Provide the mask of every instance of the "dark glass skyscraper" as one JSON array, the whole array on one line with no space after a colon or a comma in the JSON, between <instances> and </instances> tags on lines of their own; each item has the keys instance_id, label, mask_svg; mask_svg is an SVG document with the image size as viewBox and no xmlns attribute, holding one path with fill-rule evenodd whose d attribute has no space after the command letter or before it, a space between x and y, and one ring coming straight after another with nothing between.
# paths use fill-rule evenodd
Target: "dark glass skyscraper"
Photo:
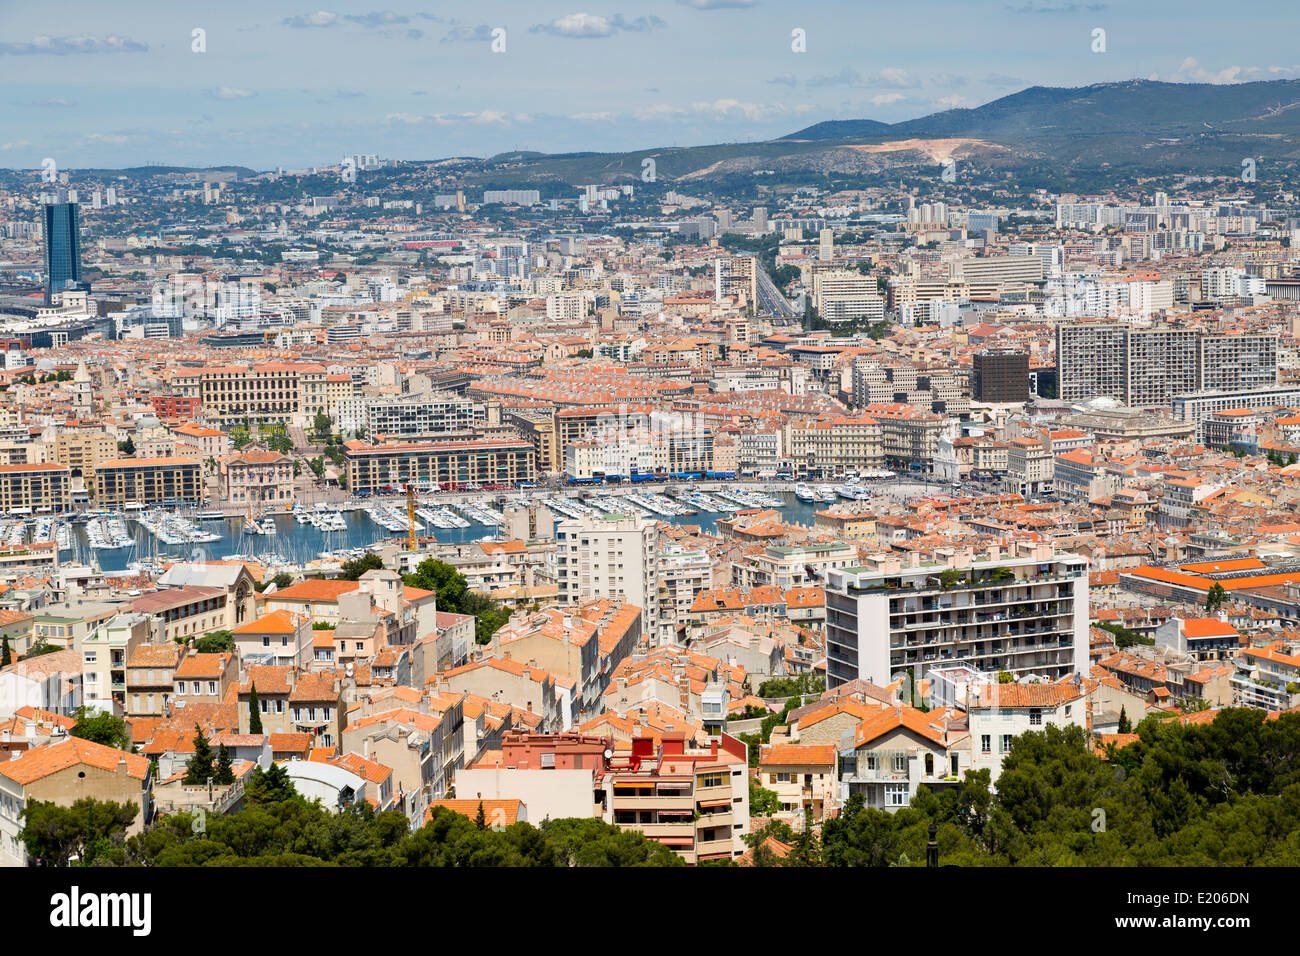
<instances>
[{"instance_id":1,"label":"dark glass skyscraper","mask_svg":"<svg viewBox=\"0 0 1300 956\"><path fill-rule=\"evenodd\" d=\"M43 218L45 246L45 267L46 277L45 304L51 304L54 293L81 286L82 277L80 250L78 204L74 202L45 204Z\"/></svg>"}]
</instances>

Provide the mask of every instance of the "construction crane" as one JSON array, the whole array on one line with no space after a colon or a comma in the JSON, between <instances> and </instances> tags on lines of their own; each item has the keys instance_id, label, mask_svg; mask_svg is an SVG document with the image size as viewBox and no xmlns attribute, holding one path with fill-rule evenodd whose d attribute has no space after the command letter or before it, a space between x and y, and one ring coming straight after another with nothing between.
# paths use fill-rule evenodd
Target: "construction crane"
<instances>
[{"instance_id":1,"label":"construction crane","mask_svg":"<svg viewBox=\"0 0 1300 956\"><path fill-rule=\"evenodd\" d=\"M406 485L407 499L408 543L408 549L412 552L417 551L415 497L415 489L413 484L409 483Z\"/></svg>"}]
</instances>

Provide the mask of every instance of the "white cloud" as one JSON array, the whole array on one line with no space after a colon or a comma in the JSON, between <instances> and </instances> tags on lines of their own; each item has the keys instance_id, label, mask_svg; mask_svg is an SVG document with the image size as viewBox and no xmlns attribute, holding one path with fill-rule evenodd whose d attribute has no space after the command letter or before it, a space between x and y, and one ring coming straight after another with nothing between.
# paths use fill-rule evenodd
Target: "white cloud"
<instances>
[{"instance_id":1,"label":"white cloud","mask_svg":"<svg viewBox=\"0 0 1300 956\"><path fill-rule=\"evenodd\" d=\"M338 23L340 17L335 13L321 10L313 13L283 18L283 25L295 28L329 27Z\"/></svg>"},{"instance_id":2,"label":"white cloud","mask_svg":"<svg viewBox=\"0 0 1300 956\"><path fill-rule=\"evenodd\" d=\"M209 91L210 95L216 98L229 100L234 99L244 99L252 97L254 94L252 91L224 86L217 89Z\"/></svg>"},{"instance_id":3,"label":"white cloud","mask_svg":"<svg viewBox=\"0 0 1300 956\"><path fill-rule=\"evenodd\" d=\"M880 94L872 97L870 101L873 105L880 106L892 104L907 99L904 94L896 92Z\"/></svg>"},{"instance_id":4,"label":"white cloud","mask_svg":"<svg viewBox=\"0 0 1300 956\"><path fill-rule=\"evenodd\" d=\"M25 139L6 143L0 145L0 151L7 151L27 147L31 145L29 140Z\"/></svg>"},{"instance_id":5,"label":"white cloud","mask_svg":"<svg viewBox=\"0 0 1300 956\"><path fill-rule=\"evenodd\" d=\"M0 55L67 55L124 52L148 52L148 45L125 36L109 35L102 40L86 35L54 37L40 34L29 41L0 42Z\"/></svg>"}]
</instances>

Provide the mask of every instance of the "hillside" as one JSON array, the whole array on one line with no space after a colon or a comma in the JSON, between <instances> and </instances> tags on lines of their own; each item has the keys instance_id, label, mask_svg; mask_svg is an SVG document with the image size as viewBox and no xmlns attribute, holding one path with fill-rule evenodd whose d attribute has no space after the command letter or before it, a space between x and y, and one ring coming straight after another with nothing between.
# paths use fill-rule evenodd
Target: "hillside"
<instances>
[{"instance_id":1,"label":"hillside","mask_svg":"<svg viewBox=\"0 0 1300 956\"><path fill-rule=\"evenodd\" d=\"M1291 166L1300 154L1300 79L1224 85L1171 83L1135 80L1076 88L1031 87L971 109L952 109L891 125L869 119L824 121L772 141L679 148L643 149L626 153L549 155L513 153L482 161L466 171L470 180L486 183L580 184L639 180L643 158L654 157L661 182L709 182L771 170L776 180L805 178L810 174L869 176L897 167L933 166L947 157L992 167L1050 169L1066 174L1113 173L1160 175L1175 171L1199 174L1232 174L1246 155Z\"/></svg>"}]
</instances>

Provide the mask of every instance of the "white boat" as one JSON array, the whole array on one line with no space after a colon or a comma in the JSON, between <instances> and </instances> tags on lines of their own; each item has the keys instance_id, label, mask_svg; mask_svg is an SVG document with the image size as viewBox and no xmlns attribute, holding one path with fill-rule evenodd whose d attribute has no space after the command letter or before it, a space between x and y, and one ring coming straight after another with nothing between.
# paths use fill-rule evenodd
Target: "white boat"
<instances>
[{"instance_id":1,"label":"white boat","mask_svg":"<svg viewBox=\"0 0 1300 956\"><path fill-rule=\"evenodd\" d=\"M815 502L817 499L817 494L811 487L804 483L799 483L795 485L794 494L798 500L806 502Z\"/></svg>"},{"instance_id":2,"label":"white boat","mask_svg":"<svg viewBox=\"0 0 1300 956\"><path fill-rule=\"evenodd\" d=\"M826 502L834 502L837 496L836 489L828 485L824 485L817 488L816 495L819 501Z\"/></svg>"}]
</instances>

